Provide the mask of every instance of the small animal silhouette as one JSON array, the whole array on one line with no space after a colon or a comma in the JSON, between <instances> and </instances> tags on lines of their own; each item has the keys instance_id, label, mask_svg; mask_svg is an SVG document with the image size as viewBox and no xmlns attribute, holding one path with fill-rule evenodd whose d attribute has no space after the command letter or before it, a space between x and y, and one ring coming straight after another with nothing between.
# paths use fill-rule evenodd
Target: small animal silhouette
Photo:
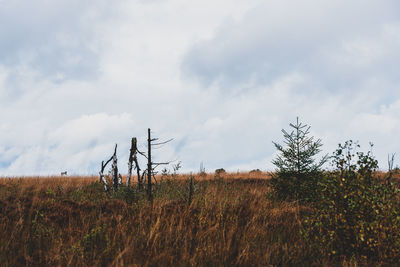
<instances>
[{"instance_id":1,"label":"small animal silhouette","mask_svg":"<svg viewBox=\"0 0 400 267\"><path fill-rule=\"evenodd\" d=\"M65 172L61 172L61 176L66 176L67 175L67 171L63 171Z\"/></svg>"}]
</instances>

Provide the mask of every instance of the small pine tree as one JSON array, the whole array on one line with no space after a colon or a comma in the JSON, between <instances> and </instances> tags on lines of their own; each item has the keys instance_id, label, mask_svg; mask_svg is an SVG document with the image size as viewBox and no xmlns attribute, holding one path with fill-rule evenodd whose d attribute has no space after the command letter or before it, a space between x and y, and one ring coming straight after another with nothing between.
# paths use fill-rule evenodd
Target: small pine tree
<instances>
[{"instance_id":1,"label":"small pine tree","mask_svg":"<svg viewBox=\"0 0 400 267\"><path fill-rule=\"evenodd\" d=\"M280 154L272 162L277 168L272 178L272 184L278 197L282 199L291 199L295 198L301 200L311 200L315 196L317 185L317 181L318 177L321 172L321 168L328 159L328 155L323 156L321 160L316 162L315 157L321 150L322 143L320 139L314 140L314 137L309 136L310 126L301 123L297 117L296 124L289 124L293 129L290 133L283 129L284 140L285 147L273 141L273 143Z\"/></svg>"}]
</instances>

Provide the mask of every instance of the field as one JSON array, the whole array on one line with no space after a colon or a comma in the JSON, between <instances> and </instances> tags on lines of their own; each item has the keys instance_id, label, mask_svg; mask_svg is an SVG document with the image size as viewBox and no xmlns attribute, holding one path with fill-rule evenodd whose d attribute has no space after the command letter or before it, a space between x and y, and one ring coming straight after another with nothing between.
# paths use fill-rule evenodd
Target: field
<instances>
[{"instance_id":1,"label":"field","mask_svg":"<svg viewBox=\"0 0 400 267\"><path fill-rule=\"evenodd\" d=\"M384 261L371 261L365 258L332 257L320 254L308 245L301 234L304 216L315 212L311 207L294 202L278 201L270 197L269 174L258 172L250 173L232 173L196 175L194 181L194 192L192 201L189 200L188 187L188 175L170 175L166 177L157 176L157 183L154 187L154 201L148 202L145 194L132 188L123 188L118 192L108 195L104 191L98 177L0 178L0 261L2 266L190 266L332 266L336 265L351 266L369 265L374 266L386 265Z\"/></svg>"}]
</instances>

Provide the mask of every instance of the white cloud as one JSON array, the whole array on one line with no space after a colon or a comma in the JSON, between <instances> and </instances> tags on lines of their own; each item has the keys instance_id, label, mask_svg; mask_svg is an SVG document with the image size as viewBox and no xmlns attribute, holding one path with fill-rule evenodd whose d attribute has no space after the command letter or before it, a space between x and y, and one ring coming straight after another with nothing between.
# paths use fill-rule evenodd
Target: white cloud
<instances>
[{"instance_id":1,"label":"white cloud","mask_svg":"<svg viewBox=\"0 0 400 267\"><path fill-rule=\"evenodd\" d=\"M57 174L64 169L77 173L95 173L100 162L111 155L116 141L123 144L120 148L127 150L127 145L123 143L129 143L129 133L134 131L134 122L129 114L111 115L103 113L84 115L76 119L66 122L58 128L48 131L43 138L42 144L33 144L21 146L19 143L13 144L17 147L20 146L19 156L14 154L15 160L8 166L6 174ZM126 156L126 151L122 151L121 155ZM4 152L8 154L9 150Z\"/></svg>"},{"instance_id":2,"label":"white cloud","mask_svg":"<svg viewBox=\"0 0 400 267\"><path fill-rule=\"evenodd\" d=\"M145 149L146 131L149 126L160 139L174 138L173 142L154 152L157 161L181 159L184 171L197 171L202 160L209 171L221 167L229 170L246 169L273 169L271 162L275 152L272 142L282 140L280 129L284 128L298 116L312 127L312 133L321 138L326 152L334 151L338 142L358 138L365 148L369 141L375 142L374 152L384 165L386 153L400 150L396 136L399 131L399 103L400 96L398 71L400 32L399 4L395 1L319 1L315 0L291 1L211 1L191 2L179 0L155 1L97 1L95 6L91 1L56 1L35 0L28 3L24 1L0 2L0 131L0 175L57 173L66 169L71 173L97 173L99 164L111 154L115 143L119 144L120 168L125 171L130 137L138 136L141 149Z\"/></svg>"},{"instance_id":3,"label":"white cloud","mask_svg":"<svg viewBox=\"0 0 400 267\"><path fill-rule=\"evenodd\" d=\"M26 2L18 0L3 2L0 7L0 53L1 63L11 69L31 68L36 70L36 75L41 79L52 79L56 81L61 81L65 79L91 79L97 74L99 46L95 39L96 27L100 20L106 20L112 12L113 8L104 1L96 1L96 5L88 1L66 1L62 0L58 1L36 0ZM11 73L14 87L18 88L18 80L25 74L17 73Z\"/></svg>"}]
</instances>

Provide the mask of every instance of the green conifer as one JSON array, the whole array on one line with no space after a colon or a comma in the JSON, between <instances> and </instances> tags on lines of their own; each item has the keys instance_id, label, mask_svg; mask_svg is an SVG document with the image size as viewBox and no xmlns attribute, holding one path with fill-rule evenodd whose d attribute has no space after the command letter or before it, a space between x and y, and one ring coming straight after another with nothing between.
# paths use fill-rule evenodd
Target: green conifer
<instances>
[{"instance_id":1,"label":"green conifer","mask_svg":"<svg viewBox=\"0 0 400 267\"><path fill-rule=\"evenodd\" d=\"M272 162L276 167L272 180L273 187L279 198L288 199L296 198L300 200L311 200L315 194L318 176L321 174L321 168L328 159L328 155L323 156L318 162L315 157L321 150L322 144L320 139L315 140L313 136L310 136L310 126L300 123L298 117L295 124L289 124L292 129L290 133L282 128L284 139L284 146L274 142L273 143L278 151L278 156Z\"/></svg>"}]
</instances>

